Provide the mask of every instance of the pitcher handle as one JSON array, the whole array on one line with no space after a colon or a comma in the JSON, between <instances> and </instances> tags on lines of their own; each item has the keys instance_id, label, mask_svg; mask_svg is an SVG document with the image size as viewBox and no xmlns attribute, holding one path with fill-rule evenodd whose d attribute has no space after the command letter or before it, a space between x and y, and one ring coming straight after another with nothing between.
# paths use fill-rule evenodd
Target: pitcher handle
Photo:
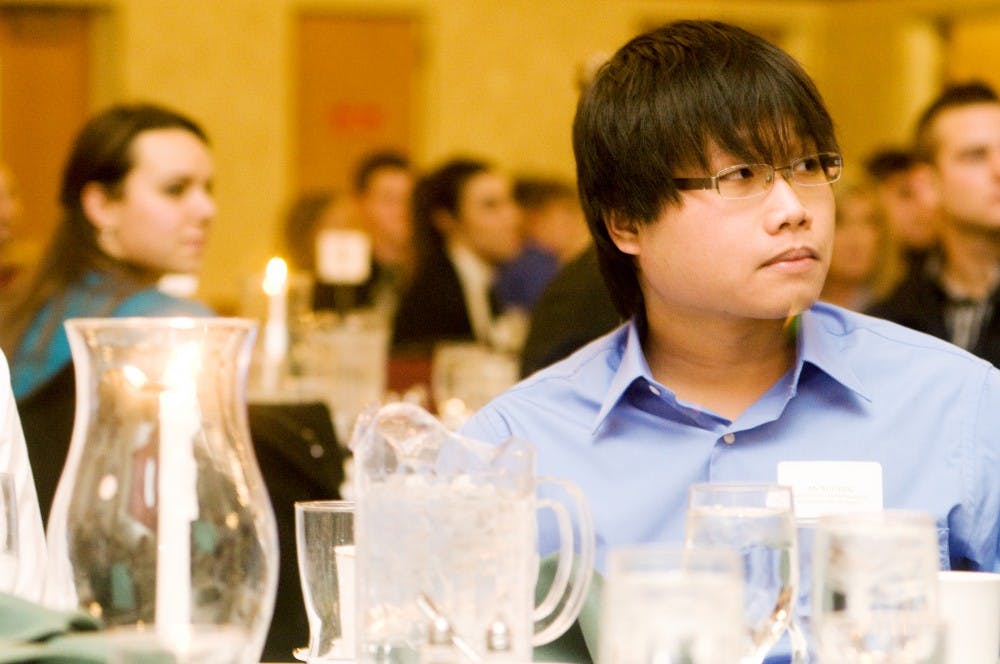
<instances>
[{"instance_id":1,"label":"pitcher handle","mask_svg":"<svg viewBox=\"0 0 1000 664\"><path fill-rule=\"evenodd\" d=\"M595 554L595 535L592 515L583 492L572 483L548 477L542 477L537 480L537 486L547 485L559 487L565 495L565 499L558 501L547 498L539 501L538 509L551 508L557 519L560 542L559 556L552 585L534 612L535 627L531 645L536 646L550 643L563 634L576 620L587 596L593 573ZM571 513L576 515L575 526L571 517Z\"/></svg>"}]
</instances>

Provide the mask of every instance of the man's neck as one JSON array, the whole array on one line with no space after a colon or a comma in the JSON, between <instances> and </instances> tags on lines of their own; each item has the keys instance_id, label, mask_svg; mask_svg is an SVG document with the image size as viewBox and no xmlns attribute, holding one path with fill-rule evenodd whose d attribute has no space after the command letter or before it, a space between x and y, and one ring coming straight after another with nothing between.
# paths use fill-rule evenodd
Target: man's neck
<instances>
[{"instance_id":1,"label":"man's neck","mask_svg":"<svg viewBox=\"0 0 1000 664\"><path fill-rule=\"evenodd\" d=\"M794 363L796 350L791 321L771 320L697 320L674 318L650 320L643 345L646 358L655 379L675 392L680 399L699 404L726 418L734 420L778 381Z\"/></svg>"},{"instance_id":2,"label":"man's neck","mask_svg":"<svg viewBox=\"0 0 1000 664\"><path fill-rule=\"evenodd\" d=\"M979 300L986 299L997 285L1000 261L1000 233L992 230L973 228L967 226L949 225L941 230L941 241L944 257L941 273L942 286L953 295Z\"/></svg>"}]
</instances>

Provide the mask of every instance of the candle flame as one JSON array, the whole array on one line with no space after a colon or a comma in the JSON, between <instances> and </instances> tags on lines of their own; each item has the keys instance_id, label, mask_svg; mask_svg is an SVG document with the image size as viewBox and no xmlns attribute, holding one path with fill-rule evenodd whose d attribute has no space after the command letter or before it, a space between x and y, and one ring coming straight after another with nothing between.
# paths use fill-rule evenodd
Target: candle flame
<instances>
[{"instance_id":1,"label":"candle flame","mask_svg":"<svg viewBox=\"0 0 1000 664\"><path fill-rule=\"evenodd\" d=\"M265 293L270 296L276 295L284 289L287 280L288 272L288 268L286 262L282 259L278 257L273 257L269 261L266 267L264 280L262 285Z\"/></svg>"}]
</instances>

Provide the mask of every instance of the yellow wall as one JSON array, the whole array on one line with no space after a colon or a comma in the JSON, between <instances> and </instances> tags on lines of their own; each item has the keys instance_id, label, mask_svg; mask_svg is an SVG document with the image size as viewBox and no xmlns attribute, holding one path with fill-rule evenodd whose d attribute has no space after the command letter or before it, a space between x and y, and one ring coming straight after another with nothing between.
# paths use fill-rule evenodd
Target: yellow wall
<instances>
[{"instance_id":1,"label":"yellow wall","mask_svg":"<svg viewBox=\"0 0 1000 664\"><path fill-rule=\"evenodd\" d=\"M832 109L848 159L856 158L884 140L904 141L916 112L936 90L942 74L940 38L933 25L946 12L977 11L979 16L1000 16L1000 3L984 0L944 4L931 0L515 0L103 0L73 0L64 3L105 9L97 33L95 106L122 99L147 98L174 105L200 119L212 136L216 154L219 213L202 278L203 296L217 303L236 300L239 275L259 270L273 249L274 227L289 195L292 131L290 42L295 14L304 9L336 12L404 14L417 17L424 29L417 162L426 165L455 151L474 152L492 158L507 168L573 174L570 131L575 95L574 78L576 65L594 51L613 51L644 25L679 17L712 17L735 21L781 34L781 43L810 70Z\"/></svg>"}]
</instances>

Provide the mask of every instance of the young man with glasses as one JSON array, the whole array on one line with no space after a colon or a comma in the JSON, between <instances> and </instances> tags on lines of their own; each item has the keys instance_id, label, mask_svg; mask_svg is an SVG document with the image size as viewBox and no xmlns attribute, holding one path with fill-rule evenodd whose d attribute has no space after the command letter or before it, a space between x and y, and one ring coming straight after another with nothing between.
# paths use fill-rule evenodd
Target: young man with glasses
<instances>
[{"instance_id":1,"label":"young man with glasses","mask_svg":"<svg viewBox=\"0 0 1000 664\"><path fill-rule=\"evenodd\" d=\"M1000 371L944 341L817 301L830 259L834 225L833 185L842 168L832 121L812 81L790 55L736 26L688 20L667 25L630 41L603 67L578 104L573 136L581 197L609 289L626 324L502 394L478 413L462 431L470 437L499 443L515 435L537 446L537 473L572 480L587 494L596 522L599 569L609 548L642 542L683 540L687 490L692 483L745 481L792 484L801 516L848 509L907 508L933 512L941 529L942 561L958 568L992 569L996 561L1000 491ZM552 533L544 527L540 547L552 551Z\"/></svg>"}]
</instances>

